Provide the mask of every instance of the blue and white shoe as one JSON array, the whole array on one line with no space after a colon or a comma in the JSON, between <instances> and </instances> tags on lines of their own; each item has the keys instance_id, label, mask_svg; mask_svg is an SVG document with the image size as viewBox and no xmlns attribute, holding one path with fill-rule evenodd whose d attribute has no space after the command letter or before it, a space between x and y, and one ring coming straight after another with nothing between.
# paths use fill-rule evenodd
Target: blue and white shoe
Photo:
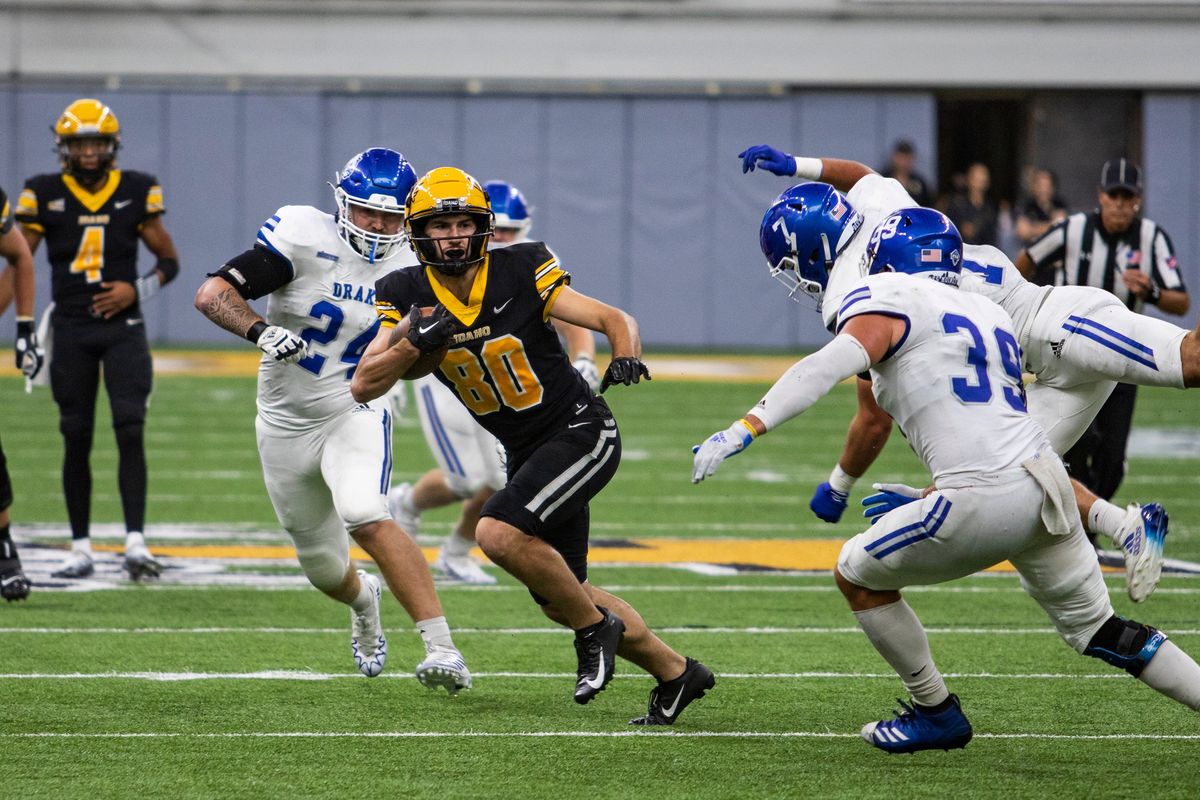
<instances>
[{"instance_id":1,"label":"blue and white shoe","mask_svg":"<svg viewBox=\"0 0 1200 800\"><path fill-rule=\"evenodd\" d=\"M378 676L383 671L387 656L387 643L382 628L380 616L380 603L381 593L380 582L378 578L360 569L357 573L359 578L371 591L371 604L362 614L351 608L352 626L352 638L351 643L353 656L359 670L368 677Z\"/></svg>"},{"instance_id":2,"label":"blue and white shoe","mask_svg":"<svg viewBox=\"0 0 1200 800\"><path fill-rule=\"evenodd\" d=\"M1165 538L1168 532L1168 514L1160 504L1152 503L1140 506L1135 503L1128 506L1127 515L1116 537L1124 552L1128 595L1135 602L1143 602L1156 588L1161 576Z\"/></svg>"},{"instance_id":3,"label":"blue and white shoe","mask_svg":"<svg viewBox=\"0 0 1200 800\"><path fill-rule=\"evenodd\" d=\"M945 750L963 748L971 740L973 733L971 725L963 713L957 695L950 694L951 705L943 711L932 713L917 705L898 701L903 710L897 713L894 719L868 723L862 728L861 735L864 740L876 747L890 753L908 753L932 749L941 749Z\"/></svg>"},{"instance_id":4,"label":"blue and white shoe","mask_svg":"<svg viewBox=\"0 0 1200 800\"><path fill-rule=\"evenodd\" d=\"M456 696L460 690L472 688L472 679L461 653L455 648L435 645L427 648L426 658L416 667L416 676L420 683L430 689L445 688L451 696Z\"/></svg>"}]
</instances>

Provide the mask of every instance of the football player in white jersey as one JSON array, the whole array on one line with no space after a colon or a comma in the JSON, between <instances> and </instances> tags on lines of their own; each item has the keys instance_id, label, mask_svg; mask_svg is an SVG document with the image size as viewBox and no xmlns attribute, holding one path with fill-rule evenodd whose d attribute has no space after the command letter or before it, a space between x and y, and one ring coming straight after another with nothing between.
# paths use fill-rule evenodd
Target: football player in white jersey
<instances>
[{"instance_id":1,"label":"football player in white jersey","mask_svg":"<svg viewBox=\"0 0 1200 800\"><path fill-rule=\"evenodd\" d=\"M387 644L380 618L380 582L374 575L355 569L349 554L349 536L375 560L392 593L412 618L424 641L426 656L416 667L417 678L428 687L444 686L452 695L471 685L471 675L454 644L422 552L391 518L385 503L391 468L391 421L386 402L356 403L350 394L350 377L379 326L374 307L374 283L404 248L403 205L417 176L400 152L373 147L352 158L337 176L335 216L309 206L284 206L262 225L254 248L231 259L209 277L196 294L196 307L217 325L255 343L264 352L259 369L256 430L266 487L281 524L293 539L301 566L312 585L352 609L352 652L359 670L371 678L382 672L387 656ZM246 301L268 296L265 321Z\"/></svg>"},{"instance_id":2,"label":"football player in white jersey","mask_svg":"<svg viewBox=\"0 0 1200 800\"><path fill-rule=\"evenodd\" d=\"M432 569L447 579L472 584L492 584L497 581L469 553L475 545L475 531L484 503L506 484L502 451L497 439L476 423L454 393L432 375L412 381L424 438L439 467L425 473L414 483L400 483L389 491L388 504L392 515L410 535L417 536L422 512L459 501L463 503L460 519L441 547ZM521 191L505 181L492 181L484 184L495 215L495 231L488 249L496 249L529 241L532 219L530 209ZM595 364L595 346L592 331L553 318L574 365L595 393L599 389L600 375ZM404 397L406 381L400 381L387 393L395 408L397 398Z\"/></svg>"},{"instance_id":3,"label":"football player in white jersey","mask_svg":"<svg viewBox=\"0 0 1200 800\"><path fill-rule=\"evenodd\" d=\"M869 276L850 286L837 310L834 341L790 368L746 415L696 448L693 483L712 476L724 460L748 447L755 439L808 409L839 382L869 369L875 398L902 427L915 453L931 471L935 487L881 513L875 526L844 543L834 577L870 642L898 674L913 700L893 719L866 723L861 736L874 746L892 753L964 747L972 736L972 727L932 661L925 629L899 593L904 586L936 584L969 575L1007 559L1019 569L1024 589L1046 610L1063 639L1079 652L1118 666L1170 698L1200 711L1200 666L1157 629L1116 616L1077 511L1066 470L1042 429L1027 413L1019 347L1012 318L988 298L957 290L962 262L962 239L947 217L930 209L911 209L916 223L909 230L887 222L874 231ZM818 297L829 279L826 263L797 256L792 234L804 221L786 196L772 205L763 219L761 239L774 276L792 278L793 288Z\"/></svg>"},{"instance_id":4,"label":"football player in white jersey","mask_svg":"<svg viewBox=\"0 0 1200 800\"><path fill-rule=\"evenodd\" d=\"M1077 287L1039 287L1027 282L996 247L965 245L963 289L981 293L1000 304L1013 317L1025 360L1024 367L1039 379L1029 387L1031 412L1046 431L1057 453L1065 453L1086 429L1117 382L1179 387L1200 385L1200 336L1176 326L1132 313L1101 291ZM795 157L761 144L742 153L744 171L760 167L774 173L819 177L843 194L844 201L863 213L866 222L852 230L843 218L827 220L830 229L849 233L829 262L852 266L830 272L830 288L822 307L827 326L839 308L847 285L863 273L869 231L898 209L916 205L898 183L877 174L860 162L837 159ZM1128 593L1138 603L1155 589L1161 573L1163 544L1169 527L1166 513L1158 502L1119 508L1072 481L1081 513L1090 531L1107 535L1125 554ZM810 507L821 518L834 523L840 518L853 483L869 467L890 434L891 420L876 407L867 388L859 383L859 411L851 425L846 447L829 480L817 488ZM817 232L800 233L800 251L821 241Z\"/></svg>"}]
</instances>

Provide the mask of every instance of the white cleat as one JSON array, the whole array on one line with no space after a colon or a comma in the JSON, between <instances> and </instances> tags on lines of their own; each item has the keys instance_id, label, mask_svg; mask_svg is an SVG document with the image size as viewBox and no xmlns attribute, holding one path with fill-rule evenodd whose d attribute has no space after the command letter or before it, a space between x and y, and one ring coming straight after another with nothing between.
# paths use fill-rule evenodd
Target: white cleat
<instances>
[{"instance_id":1,"label":"white cleat","mask_svg":"<svg viewBox=\"0 0 1200 800\"><path fill-rule=\"evenodd\" d=\"M436 646L428 647L426 658L417 667L415 673L418 680L426 687L432 689L443 687L453 696L463 689L471 689L472 679L462 656L456 648Z\"/></svg>"},{"instance_id":2,"label":"white cleat","mask_svg":"<svg viewBox=\"0 0 1200 800\"><path fill-rule=\"evenodd\" d=\"M371 591L372 601L367 610L360 614L351 608L352 626L352 651L358 669L368 677L378 676L384 669L387 656L387 643L383 631L380 618L380 602L381 592L379 579L361 569L356 571L360 579Z\"/></svg>"},{"instance_id":3,"label":"white cleat","mask_svg":"<svg viewBox=\"0 0 1200 800\"><path fill-rule=\"evenodd\" d=\"M447 580L465 584L480 585L493 585L497 583L496 577L484 571L480 563L470 555L460 556L448 556L442 551L432 566L433 571Z\"/></svg>"},{"instance_id":4,"label":"white cleat","mask_svg":"<svg viewBox=\"0 0 1200 800\"><path fill-rule=\"evenodd\" d=\"M57 569L50 576L57 578L85 578L91 576L94 572L94 563L90 553L82 551L71 551Z\"/></svg>"},{"instance_id":5,"label":"white cleat","mask_svg":"<svg viewBox=\"0 0 1200 800\"><path fill-rule=\"evenodd\" d=\"M137 581L159 577L161 573L161 566L145 545L127 546L124 557L124 568L132 581Z\"/></svg>"},{"instance_id":6,"label":"white cleat","mask_svg":"<svg viewBox=\"0 0 1200 800\"><path fill-rule=\"evenodd\" d=\"M1133 503L1128 506L1127 515L1116 537L1124 550L1128 594L1134 602L1143 602L1156 588L1161 576L1165 538L1168 532L1168 515L1159 503L1140 505Z\"/></svg>"},{"instance_id":7,"label":"white cleat","mask_svg":"<svg viewBox=\"0 0 1200 800\"><path fill-rule=\"evenodd\" d=\"M387 503L389 512L398 525L414 540L418 537L420 525L420 513L412 513L407 510L406 503L412 492L412 484L405 482L390 489L387 495Z\"/></svg>"}]
</instances>

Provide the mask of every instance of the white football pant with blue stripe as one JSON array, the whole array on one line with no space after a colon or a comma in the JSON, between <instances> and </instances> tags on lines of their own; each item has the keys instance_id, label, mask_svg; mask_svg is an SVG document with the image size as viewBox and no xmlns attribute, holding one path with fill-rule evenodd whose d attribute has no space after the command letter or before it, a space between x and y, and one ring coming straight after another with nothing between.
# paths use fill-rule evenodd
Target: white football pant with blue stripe
<instances>
[{"instance_id":1,"label":"white football pant with blue stripe","mask_svg":"<svg viewBox=\"0 0 1200 800\"><path fill-rule=\"evenodd\" d=\"M448 486L457 496L466 499L485 487L498 491L506 485L506 478L497 439L478 424L453 391L431 375L412 382L422 429L428 446L444 475Z\"/></svg>"}]
</instances>

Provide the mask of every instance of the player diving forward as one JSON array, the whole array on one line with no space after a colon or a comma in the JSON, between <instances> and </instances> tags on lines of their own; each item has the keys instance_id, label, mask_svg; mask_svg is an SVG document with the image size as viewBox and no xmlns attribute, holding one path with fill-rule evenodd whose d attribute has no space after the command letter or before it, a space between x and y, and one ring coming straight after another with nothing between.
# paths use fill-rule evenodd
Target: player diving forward
<instances>
[{"instance_id":1,"label":"player diving forward","mask_svg":"<svg viewBox=\"0 0 1200 800\"><path fill-rule=\"evenodd\" d=\"M667 725L715 683L711 670L669 648L650 630L633 606L588 582L589 501L613 478L620 459L621 440L613 414L570 364L548 319L553 317L606 334L614 354L601 386L636 383L650 374L642 362L636 322L624 312L569 289L570 278L544 244L534 242L487 252L494 221L487 194L473 177L456 168L442 167L423 175L408 197L405 223L422 266L394 271L376 283L376 300L383 327L360 361L351 389L362 402L383 395L420 355L450 346L436 375L507 449L507 484L484 505L477 531L478 542L489 558L525 584L548 618L574 630L578 667L574 701L586 704L610 683L618 653L658 678L647 713L630 724ZM406 336L392 343L394 329L406 312L410 325ZM421 318L419 307L434 306L434 313Z\"/></svg>"},{"instance_id":2,"label":"player diving forward","mask_svg":"<svg viewBox=\"0 0 1200 800\"><path fill-rule=\"evenodd\" d=\"M452 695L471 686L471 675L454 644L422 552L391 518L385 503L391 468L391 419L385 403L356 403L350 393L350 379L361 356L379 328L374 309L374 282L404 244L403 203L416 175L400 152L374 147L352 158L336 178L336 217L309 206L284 206L261 226L255 247L229 260L197 291L196 307L217 325L257 344L264 354L259 369L256 430L266 487L281 524L291 536L306 577L316 588L352 608L352 652L359 670L371 678L384 670L388 647L380 619L379 579L351 565L347 532L374 559L393 594L414 621L425 643L426 657L416 668L417 678L428 687L444 686ZM268 296L266 321L252 310L246 300Z\"/></svg>"},{"instance_id":3,"label":"player diving forward","mask_svg":"<svg viewBox=\"0 0 1200 800\"><path fill-rule=\"evenodd\" d=\"M498 440L474 420L453 391L443 385L434 375L412 381L424 438L439 467L423 474L414 484L401 483L389 491L388 502L392 515L410 535L417 536L422 512L462 500L460 519L442 545L432 569L448 579L473 584L493 584L497 579L483 570L469 554L475 543L475 531L484 503L506 483ZM484 184L495 218L495 231L489 243L489 250L527 242L533 219L524 196L515 186L499 180ZM595 347L592 332L554 318L553 323L565 341L574 365L595 393L601 380L594 361ZM405 383L397 383L389 393L389 398L407 391Z\"/></svg>"},{"instance_id":4,"label":"player diving forward","mask_svg":"<svg viewBox=\"0 0 1200 800\"><path fill-rule=\"evenodd\" d=\"M1007 559L1019 570L1024 588L1048 613L1063 639L1079 652L1117 666L1169 697L1200 711L1200 666L1158 630L1114 614L1100 570L1082 527L1065 467L1041 427L1027 414L1016 328L1004 310L981 295L958 291L963 243L952 223L937 211L910 209L942 219L941 230L916 238L889 224L875 229L868 277L850 287L835 317L836 337L821 350L792 366L746 415L696 448L693 483L712 476L723 462L759 437L808 409L839 382L869 369L875 399L900 424L916 454L932 473L936 490L884 514L875 526L844 543L834 577L872 645L898 674L914 701L893 719L865 724L862 737L888 753L964 747L972 736L972 727L932 661L925 629L898 591L908 585L938 584L974 573ZM781 198L769 208L760 227L765 244L773 231L787 236L799 221L789 198ZM792 263L795 275L818 299L829 278L825 265L804 260Z\"/></svg>"},{"instance_id":5,"label":"player diving forward","mask_svg":"<svg viewBox=\"0 0 1200 800\"><path fill-rule=\"evenodd\" d=\"M964 246L962 289L986 295L1012 316L1025 360L1023 367L1038 378L1029 388L1031 413L1045 430L1056 452L1065 453L1080 437L1118 382L1179 388L1200 386L1200 334L1131 312L1110 294L1091 287L1038 287L1025 280L1007 257L993 246ZM831 326L850 286L862 275L869 232L898 209L916 205L897 182L881 177L862 163L838 159L794 157L763 144L742 152L743 168L818 178L833 186L806 183L788 190L797 205L807 209L792 232L794 241L786 242L773 233L777 259L791 249L823 264L829 272L829 288L822 303L823 322ZM1136 603L1144 600L1154 589L1161 573L1163 543L1169 526L1166 513L1158 503L1121 509L1072 481L1080 512L1090 530L1109 536L1126 554L1127 592ZM860 404L838 466L813 496L812 507L817 516L832 522L839 519L854 481L866 471L887 439L892 424L874 403L864 381L859 383Z\"/></svg>"}]
</instances>

